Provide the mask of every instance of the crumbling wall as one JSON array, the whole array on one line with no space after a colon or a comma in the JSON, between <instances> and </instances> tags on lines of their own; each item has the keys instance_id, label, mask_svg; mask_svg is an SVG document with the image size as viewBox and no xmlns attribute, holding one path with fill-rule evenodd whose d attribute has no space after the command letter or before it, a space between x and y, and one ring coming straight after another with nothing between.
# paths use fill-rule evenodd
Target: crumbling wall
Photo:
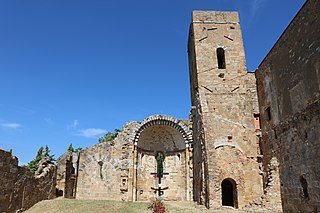
<instances>
[{"instance_id":1,"label":"crumbling wall","mask_svg":"<svg viewBox=\"0 0 320 213\"><path fill-rule=\"evenodd\" d=\"M66 152L58 158L56 164L57 162L57 196L63 196L66 198L75 198L76 194L77 174L79 154L78 152Z\"/></svg>"},{"instance_id":2,"label":"crumbling wall","mask_svg":"<svg viewBox=\"0 0 320 213\"><path fill-rule=\"evenodd\" d=\"M79 159L76 153L70 152L66 159L65 176L64 198L75 198L76 196L76 190L77 178L78 160L77 162L75 166L74 167L73 160L73 155L74 153L77 157L77 159Z\"/></svg>"},{"instance_id":3,"label":"crumbling wall","mask_svg":"<svg viewBox=\"0 0 320 213\"><path fill-rule=\"evenodd\" d=\"M132 153L133 149L133 145L129 140L131 136L133 129L136 125L135 121L130 123L126 124L123 131L119 133L118 137L114 141L100 143L81 151L79 157L78 180L77 178L76 198L84 199L98 199L132 201L132 187L133 167L133 157Z\"/></svg>"},{"instance_id":4,"label":"crumbling wall","mask_svg":"<svg viewBox=\"0 0 320 213\"><path fill-rule=\"evenodd\" d=\"M265 192L270 204L279 205L279 191L281 191L281 198L284 212L318 212L320 208L320 188L319 184L320 176L319 164L320 160L319 102L320 94L320 22L319 18L320 10L320 4L318 0L308 0L296 16L260 65L256 73L262 129L262 137Z\"/></svg>"},{"instance_id":5,"label":"crumbling wall","mask_svg":"<svg viewBox=\"0 0 320 213\"><path fill-rule=\"evenodd\" d=\"M42 200L55 198L56 187L56 166L55 166L47 161L49 160L45 158L40 161L39 165L39 169L37 170L35 175L28 170L27 168L18 166L18 159L7 152L1 149L0 151L0 212L13 212L26 210L32 206L36 203Z\"/></svg>"}]
</instances>

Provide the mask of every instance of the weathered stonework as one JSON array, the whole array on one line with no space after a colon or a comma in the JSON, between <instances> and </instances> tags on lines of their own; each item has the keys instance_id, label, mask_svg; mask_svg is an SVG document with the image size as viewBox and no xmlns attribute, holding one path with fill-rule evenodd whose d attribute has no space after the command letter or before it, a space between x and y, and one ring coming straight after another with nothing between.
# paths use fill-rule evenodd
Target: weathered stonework
<instances>
[{"instance_id":1,"label":"weathered stonework","mask_svg":"<svg viewBox=\"0 0 320 213\"><path fill-rule=\"evenodd\" d=\"M151 188L152 187L157 188L158 182L151 173L156 171L156 163L155 156L158 151L163 152L166 157L164 163L164 171L169 173L162 181L162 187L169 187L164 193L163 199L168 200L174 200L179 201L192 200L192 176L190 175L192 160L190 153L192 150L190 146L192 142L192 135L188 128L184 122L169 116L157 115L145 119L136 129L133 134L133 139L135 146L134 154L137 165L136 170L134 173L134 178L137 182L136 192L136 200L146 200L153 199L157 196Z\"/></svg>"},{"instance_id":2,"label":"weathered stonework","mask_svg":"<svg viewBox=\"0 0 320 213\"><path fill-rule=\"evenodd\" d=\"M77 167L78 169L79 160L78 162L79 157L79 153L71 152L67 152L60 156L57 160L57 187L56 185L57 191L57 196L63 196L66 198L75 198L76 196L77 174L78 174Z\"/></svg>"},{"instance_id":3,"label":"weathered stonework","mask_svg":"<svg viewBox=\"0 0 320 213\"><path fill-rule=\"evenodd\" d=\"M319 167L320 157L320 68L320 5L318 0L308 0L260 65L256 72L259 101L261 115L263 160L265 192L269 199L269 204L280 205L280 193L284 212L320 212L320 171Z\"/></svg>"},{"instance_id":4,"label":"weathered stonework","mask_svg":"<svg viewBox=\"0 0 320 213\"><path fill-rule=\"evenodd\" d=\"M82 199L101 199L131 201L146 201L155 199L156 195L153 189L158 187L158 180L151 173L157 172L157 164L155 158L156 152L161 152L165 154L164 168L164 172L170 173L162 179L162 185L169 188L164 191L164 200L192 200L192 135L187 126L188 122L176 119L170 116L160 115L147 117L143 122L130 122L125 125L123 130L114 141L101 143L83 150L79 154L79 163L73 162L75 180L68 178L68 164L72 161L70 153L64 155L58 159L59 177L58 187L67 194L67 185L75 186L73 195L68 197L74 197Z\"/></svg>"},{"instance_id":5,"label":"weathered stonework","mask_svg":"<svg viewBox=\"0 0 320 213\"><path fill-rule=\"evenodd\" d=\"M0 149L0 212L5 212L9 213L13 212L26 210L32 206L36 203L42 200L55 198L56 188L56 168L53 164L49 163L47 159L42 159L39 164L39 169L37 170L35 175L28 170L27 168L18 166L18 159L7 152Z\"/></svg>"},{"instance_id":6,"label":"weathered stonework","mask_svg":"<svg viewBox=\"0 0 320 213\"><path fill-rule=\"evenodd\" d=\"M154 176L158 166L156 156L160 153L164 156L163 169L167 174L162 179L161 187L166 188L162 196L164 200L183 201L193 200L210 208L218 208L224 205L236 208L266 208L273 212L287 212L319 212L320 192L319 179L319 157L320 153L319 134L320 59L319 1L309 0L302 9L258 68L256 75L247 71L239 20L237 12L193 11L188 46L192 110L188 121L164 115L151 116L140 122L131 122L126 124L123 130L114 141L101 143L81 151L79 155L69 154L58 160L59 176L58 187L68 197L130 201L145 201L152 200L157 196L154 189L158 186L159 180ZM262 115L260 122L260 111ZM259 98L258 104L257 89Z\"/></svg>"},{"instance_id":7,"label":"weathered stonework","mask_svg":"<svg viewBox=\"0 0 320 213\"><path fill-rule=\"evenodd\" d=\"M233 197L230 205L241 208L262 194L262 176L260 175L261 159L259 148L259 141L256 133L255 114L259 115L256 105L257 104L253 75L247 72L238 14L234 12L194 11L190 28L188 45L192 104L192 112L194 151L194 197L196 201L209 207L220 207L224 203L223 180L231 182Z\"/></svg>"}]
</instances>

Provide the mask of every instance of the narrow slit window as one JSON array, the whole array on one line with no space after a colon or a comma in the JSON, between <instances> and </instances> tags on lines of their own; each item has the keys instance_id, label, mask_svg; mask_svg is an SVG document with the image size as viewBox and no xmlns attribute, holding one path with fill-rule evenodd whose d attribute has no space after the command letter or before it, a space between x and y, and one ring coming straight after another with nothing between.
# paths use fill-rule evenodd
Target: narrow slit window
<instances>
[{"instance_id":1,"label":"narrow slit window","mask_svg":"<svg viewBox=\"0 0 320 213\"><path fill-rule=\"evenodd\" d=\"M300 178L300 182L302 189L303 195L303 199L308 200L309 200L308 188L308 184L306 179L304 178L306 177L301 176Z\"/></svg>"},{"instance_id":2,"label":"narrow slit window","mask_svg":"<svg viewBox=\"0 0 320 213\"><path fill-rule=\"evenodd\" d=\"M216 52L217 54L218 65L218 69L226 69L225 56L225 52L223 48L217 48Z\"/></svg>"},{"instance_id":3,"label":"narrow slit window","mask_svg":"<svg viewBox=\"0 0 320 213\"><path fill-rule=\"evenodd\" d=\"M99 161L98 164L99 165L98 172L100 176L101 179L103 179L102 169L103 165L103 162L101 161Z\"/></svg>"},{"instance_id":4,"label":"narrow slit window","mask_svg":"<svg viewBox=\"0 0 320 213\"><path fill-rule=\"evenodd\" d=\"M270 122L271 118L271 110L270 107L266 108L265 112L266 110L266 116L267 120L269 120Z\"/></svg>"}]
</instances>

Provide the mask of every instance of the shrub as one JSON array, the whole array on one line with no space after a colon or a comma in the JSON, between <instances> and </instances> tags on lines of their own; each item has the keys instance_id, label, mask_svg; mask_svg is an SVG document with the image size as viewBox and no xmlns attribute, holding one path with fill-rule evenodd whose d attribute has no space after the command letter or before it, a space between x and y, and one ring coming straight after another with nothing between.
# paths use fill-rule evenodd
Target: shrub
<instances>
[{"instance_id":1,"label":"shrub","mask_svg":"<svg viewBox=\"0 0 320 213\"><path fill-rule=\"evenodd\" d=\"M148 208L153 210L153 213L165 213L166 211L165 207L163 203L160 199L156 199L156 200L152 202L153 203L149 206L150 207Z\"/></svg>"}]
</instances>

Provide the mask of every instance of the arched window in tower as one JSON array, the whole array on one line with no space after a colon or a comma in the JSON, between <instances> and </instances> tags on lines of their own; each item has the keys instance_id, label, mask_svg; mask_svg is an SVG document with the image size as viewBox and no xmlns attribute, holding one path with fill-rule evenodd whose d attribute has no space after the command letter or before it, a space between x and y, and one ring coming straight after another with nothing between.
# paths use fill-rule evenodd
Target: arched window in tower
<instances>
[{"instance_id":1,"label":"arched window in tower","mask_svg":"<svg viewBox=\"0 0 320 213\"><path fill-rule=\"evenodd\" d=\"M225 56L225 52L223 48L217 48L216 53L217 53L218 69L226 69Z\"/></svg>"}]
</instances>

